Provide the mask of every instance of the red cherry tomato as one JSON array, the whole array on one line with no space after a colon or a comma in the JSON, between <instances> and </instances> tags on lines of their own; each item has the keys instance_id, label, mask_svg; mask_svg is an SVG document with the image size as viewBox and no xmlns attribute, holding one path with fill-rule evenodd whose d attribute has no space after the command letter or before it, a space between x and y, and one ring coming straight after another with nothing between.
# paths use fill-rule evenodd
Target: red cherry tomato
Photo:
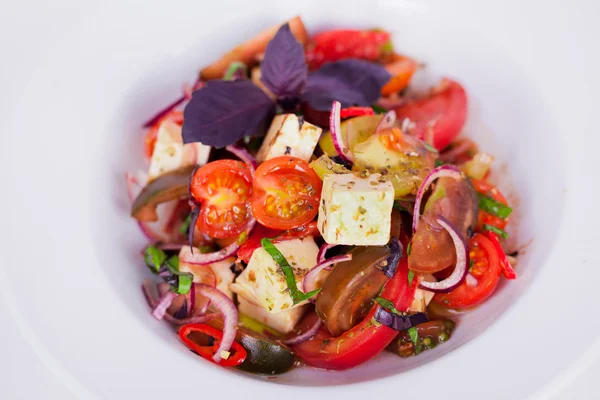
<instances>
[{"instance_id":1,"label":"red cherry tomato","mask_svg":"<svg viewBox=\"0 0 600 400\"><path fill-rule=\"evenodd\" d=\"M443 294L436 294L433 299L436 302L450 308L465 308L474 306L482 303L492 295L498 284L502 270L497 252L492 242L482 234L476 233L469 241L470 260L472 261L472 266L469 273L477 280L477 286L471 287L465 281L459 286L450 292Z\"/></svg>"},{"instance_id":2,"label":"red cherry tomato","mask_svg":"<svg viewBox=\"0 0 600 400\"><path fill-rule=\"evenodd\" d=\"M246 226L250 216L250 199L252 188L252 173L243 162L225 159L208 163L195 171L190 184L190 191L194 199L201 204L197 225L200 231L214 238L229 238L234 237L241 233Z\"/></svg>"},{"instance_id":3,"label":"red cherry tomato","mask_svg":"<svg viewBox=\"0 0 600 400\"><path fill-rule=\"evenodd\" d=\"M504 205L508 205L506 199L500 191L493 185L483 180L470 179L472 182L476 191L489 197ZM480 210L476 230L481 231L484 224L491 225L501 229L505 228L509 219L503 219L484 211Z\"/></svg>"},{"instance_id":4,"label":"red cherry tomato","mask_svg":"<svg viewBox=\"0 0 600 400\"><path fill-rule=\"evenodd\" d=\"M316 69L328 62L333 62L350 58L355 58L373 61L378 61L385 52L385 48L390 40L390 33L379 30L331 30L317 34L310 39L306 46L305 53L307 62L310 69Z\"/></svg>"},{"instance_id":5,"label":"red cherry tomato","mask_svg":"<svg viewBox=\"0 0 600 400\"><path fill-rule=\"evenodd\" d=\"M449 79L445 78L433 91L428 97L410 102L395 109L399 121L408 118L415 123L415 127L409 132L416 137L429 143L439 150L445 148L460 132L465 123L467 114L467 96L463 87L458 83Z\"/></svg>"},{"instance_id":6,"label":"red cherry tomato","mask_svg":"<svg viewBox=\"0 0 600 400\"><path fill-rule=\"evenodd\" d=\"M275 229L284 230L300 227L313 220L317 213L322 184L320 179L306 161L288 156L284 156L271 159L266 161L258 167L255 173L254 184L252 192L252 212L257 221L264 226Z\"/></svg>"}]
</instances>

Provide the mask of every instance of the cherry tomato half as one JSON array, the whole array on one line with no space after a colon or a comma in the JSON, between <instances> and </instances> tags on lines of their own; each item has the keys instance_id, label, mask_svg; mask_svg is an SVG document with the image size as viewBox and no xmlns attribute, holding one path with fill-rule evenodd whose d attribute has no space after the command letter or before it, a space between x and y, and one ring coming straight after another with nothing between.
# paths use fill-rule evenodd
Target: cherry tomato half
<instances>
[{"instance_id":1,"label":"cherry tomato half","mask_svg":"<svg viewBox=\"0 0 600 400\"><path fill-rule=\"evenodd\" d=\"M318 176L303 159L286 156L271 159L266 161L258 167L255 173L254 184L252 192L252 212L257 221L266 227L283 230L292 229L305 225L315 217L318 211L318 203L320 198L322 183Z\"/></svg>"},{"instance_id":2,"label":"cherry tomato half","mask_svg":"<svg viewBox=\"0 0 600 400\"><path fill-rule=\"evenodd\" d=\"M436 294L433 299L436 302L450 308L465 308L474 306L480 304L491 296L498 284L502 270L497 251L491 241L482 234L476 233L469 241L470 260L472 261L472 267L469 272L477 281L477 286L472 287L468 286L466 280L459 286L447 294Z\"/></svg>"},{"instance_id":3,"label":"cherry tomato half","mask_svg":"<svg viewBox=\"0 0 600 400\"><path fill-rule=\"evenodd\" d=\"M460 132L466 120L467 112L467 96L463 87L458 83L449 79L443 79L428 97L410 102L395 109L399 121L408 118L416 124L411 133L416 137L429 143L439 150L445 148Z\"/></svg>"},{"instance_id":4,"label":"cherry tomato half","mask_svg":"<svg viewBox=\"0 0 600 400\"><path fill-rule=\"evenodd\" d=\"M181 327L179 331L180 338L187 347L195 353L214 363L213 357L220 344L223 334L221 331L211 326L203 324L188 324ZM247 352L239 343L234 341L230 350L231 354L227 359L222 359L218 364L225 367L241 365L247 357ZM208 344L212 341L212 344Z\"/></svg>"},{"instance_id":5,"label":"cherry tomato half","mask_svg":"<svg viewBox=\"0 0 600 400\"><path fill-rule=\"evenodd\" d=\"M144 145L144 153L147 158L151 158L157 138L160 125L166 120L168 120L180 125L184 124L183 123L183 112L181 111L172 110L164 116L153 125L149 128L145 136Z\"/></svg>"},{"instance_id":6,"label":"cherry tomato half","mask_svg":"<svg viewBox=\"0 0 600 400\"><path fill-rule=\"evenodd\" d=\"M225 159L211 162L196 170L191 180L190 191L193 198L201 204L201 208L197 223L198 228L204 233L213 238L230 238L240 234L246 226L250 216L250 199L252 188L252 175L248 167L240 161Z\"/></svg>"},{"instance_id":7,"label":"cherry tomato half","mask_svg":"<svg viewBox=\"0 0 600 400\"><path fill-rule=\"evenodd\" d=\"M507 200L499 190L493 185L483 180L471 179L471 180L476 191L489 197L490 197L500 203L507 205ZM478 222L475 229L479 231L483 229L483 225L485 224L494 226L500 229L504 229L508 223L508 219L503 219L481 210L479 211Z\"/></svg>"}]
</instances>

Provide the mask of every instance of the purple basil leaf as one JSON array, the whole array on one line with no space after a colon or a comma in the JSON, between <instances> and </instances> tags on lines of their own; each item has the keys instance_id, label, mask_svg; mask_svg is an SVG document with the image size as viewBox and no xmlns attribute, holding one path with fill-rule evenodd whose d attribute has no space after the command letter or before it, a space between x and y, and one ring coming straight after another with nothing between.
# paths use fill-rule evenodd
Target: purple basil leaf
<instances>
[{"instance_id":1,"label":"purple basil leaf","mask_svg":"<svg viewBox=\"0 0 600 400\"><path fill-rule=\"evenodd\" d=\"M331 109L331 105L334 100L340 101L342 107L359 106L370 106L379 98L382 87L388 82L391 76L382 65L367 61L356 59L349 59L326 64L309 75L303 98L312 108L322 111Z\"/></svg>"},{"instance_id":2,"label":"purple basil leaf","mask_svg":"<svg viewBox=\"0 0 600 400\"><path fill-rule=\"evenodd\" d=\"M269 43L266 48L263 61L261 65L262 82L276 95L281 98L297 97L305 86L307 79L307 69L303 47L296 39L292 33L288 24L282 25L274 37Z\"/></svg>"},{"instance_id":3,"label":"purple basil leaf","mask_svg":"<svg viewBox=\"0 0 600 400\"><path fill-rule=\"evenodd\" d=\"M214 80L208 82L205 87L194 92L192 98L184 110L184 120L182 132L184 143L200 142L215 147L224 147L234 143L244 136L264 135L265 123L269 122L274 113L275 105L265 93L249 80L240 80L232 81Z\"/></svg>"}]
</instances>

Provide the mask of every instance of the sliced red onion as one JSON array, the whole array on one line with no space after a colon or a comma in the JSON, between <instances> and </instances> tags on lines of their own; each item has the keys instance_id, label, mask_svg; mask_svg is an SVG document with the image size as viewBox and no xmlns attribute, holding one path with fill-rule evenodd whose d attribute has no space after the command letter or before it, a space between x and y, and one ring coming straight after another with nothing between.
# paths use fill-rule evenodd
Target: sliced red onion
<instances>
[{"instance_id":1,"label":"sliced red onion","mask_svg":"<svg viewBox=\"0 0 600 400\"><path fill-rule=\"evenodd\" d=\"M328 270L331 269L331 265L337 263L352 260L352 254L346 254L344 255L336 256L319 263L317 265L310 269L308 273L304 276L303 285L303 290L305 294L316 289L316 278L320 272L324 269Z\"/></svg>"},{"instance_id":2,"label":"sliced red onion","mask_svg":"<svg viewBox=\"0 0 600 400\"><path fill-rule=\"evenodd\" d=\"M197 288L198 293L207 297L208 297L211 302L220 312L223 316L223 336L219 346L212 359L217 363L222 359L221 354L224 351L229 351L235 339L237 329L238 317L238 312L236 307L232 300L225 294L219 290L210 286L198 283Z\"/></svg>"},{"instance_id":3,"label":"sliced red onion","mask_svg":"<svg viewBox=\"0 0 600 400\"><path fill-rule=\"evenodd\" d=\"M446 293L451 291L460 285L466 278L468 272L469 256L468 248L465 240L460 232L454 228L450 222L442 216L438 215L437 222L439 224L448 232L452 239L456 250L456 265L451 275L447 278L438 282L433 282L421 281L419 287L422 289L437 293Z\"/></svg>"},{"instance_id":4,"label":"sliced red onion","mask_svg":"<svg viewBox=\"0 0 600 400\"><path fill-rule=\"evenodd\" d=\"M314 325L307 330L307 331L296 336L282 341L283 344L290 345L296 345L304 342L314 337L319 330L323 323L321 319L317 317L317 320Z\"/></svg>"},{"instance_id":5,"label":"sliced red onion","mask_svg":"<svg viewBox=\"0 0 600 400\"><path fill-rule=\"evenodd\" d=\"M346 161L350 162L354 162L354 156L351 151L347 146L344 139L341 135L340 115L341 109L341 103L337 101L333 101L330 117L330 130L332 139L334 146L340 157Z\"/></svg>"},{"instance_id":6,"label":"sliced red onion","mask_svg":"<svg viewBox=\"0 0 600 400\"><path fill-rule=\"evenodd\" d=\"M335 244L330 244L324 243L320 248L317 257L317 263L321 263L325 261L326 252L330 249L339 245Z\"/></svg>"},{"instance_id":7,"label":"sliced red onion","mask_svg":"<svg viewBox=\"0 0 600 400\"><path fill-rule=\"evenodd\" d=\"M230 257L236 253L241 244L236 241L226 247L213 253L201 254L198 248L194 251L189 245L182 247L179 257L180 257L180 261L192 264L210 264L224 259ZM246 236L249 236L256 222L252 216L247 225L245 232Z\"/></svg>"},{"instance_id":8,"label":"sliced red onion","mask_svg":"<svg viewBox=\"0 0 600 400\"><path fill-rule=\"evenodd\" d=\"M184 102L187 98L185 94L164 108L143 124L143 128L149 128L157 123L175 108Z\"/></svg>"},{"instance_id":9,"label":"sliced red onion","mask_svg":"<svg viewBox=\"0 0 600 400\"><path fill-rule=\"evenodd\" d=\"M390 110L384 115L377 126L375 130L375 133L389 129L390 129L394 126L396 119L396 114L394 110Z\"/></svg>"},{"instance_id":10,"label":"sliced red onion","mask_svg":"<svg viewBox=\"0 0 600 400\"><path fill-rule=\"evenodd\" d=\"M477 287L478 286L478 282L477 280L472 274L468 273L467 272L466 281L466 285L471 288Z\"/></svg>"},{"instance_id":11,"label":"sliced red onion","mask_svg":"<svg viewBox=\"0 0 600 400\"><path fill-rule=\"evenodd\" d=\"M398 315L378 305L374 319L380 323L397 331L403 331L418 325L429 321L429 319L424 313L420 312L409 315Z\"/></svg>"},{"instance_id":12,"label":"sliced red onion","mask_svg":"<svg viewBox=\"0 0 600 400\"><path fill-rule=\"evenodd\" d=\"M451 177L455 179L462 179L462 173L456 166L450 165L442 165L432 170L423 181L418 191L415 201L413 215L413 219L412 230L414 235L418 227L420 216L420 209L422 200L430 185L437 179L443 177Z\"/></svg>"},{"instance_id":13,"label":"sliced red onion","mask_svg":"<svg viewBox=\"0 0 600 400\"><path fill-rule=\"evenodd\" d=\"M173 292L169 291L163 295L154 309L153 308L152 314L157 320L162 320L165 314L166 314L166 310L170 307L174 300L178 295Z\"/></svg>"},{"instance_id":14,"label":"sliced red onion","mask_svg":"<svg viewBox=\"0 0 600 400\"><path fill-rule=\"evenodd\" d=\"M254 157L244 148L234 145L226 146L226 150L232 153L242 161L247 164L253 175L257 167L257 163Z\"/></svg>"},{"instance_id":15,"label":"sliced red onion","mask_svg":"<svg viewBox=\"0 0 600 400\"><path fill-rule=\"evenodd\" d=\"M154 246L159 249L169 251L169 250L174 251L178 251L186 244L180 243L158 243Z\"/></svg>"},{"instance_id":16,"label":"sliced red onion","mask_svg":"<svg viewBox=\"0 0 600 400\"><path fill-rule=\"evenodd\" d=\"M180 319L174 317L167 313L165 313L163 319L172 324L177 325L183 325L193 323L204 323L216 317L218 314L214 313L203 315ZM158 301L154 297L152 293L151 284L148 280L142 284L142 290L145 298L148 304L152 309L156 308Z\"/></svg>"},{"instance_id":17,"label":"sliced red onion","mask_svg":"<svg viewBox=\"0 0 600 400\"><path fill-rule=\"evenodd\" d=\"M451 163L455 161L457 157L468 151L472 149L476 149L477 147L475 143L469 139L464 139L457 145L451 149L447 151L440 153L439 159L445 162Z\"/></svg>"}]
</instances>

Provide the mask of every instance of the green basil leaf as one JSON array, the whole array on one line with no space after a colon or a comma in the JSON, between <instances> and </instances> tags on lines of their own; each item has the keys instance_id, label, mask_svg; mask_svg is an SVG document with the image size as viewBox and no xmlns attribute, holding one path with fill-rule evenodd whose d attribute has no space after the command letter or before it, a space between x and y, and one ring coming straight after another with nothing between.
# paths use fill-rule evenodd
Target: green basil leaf
<instances>
[{"instance_id":1,"label":"green basil leaf","mask_svg":"<svg viewBox=\"0 0 600 400\"><path fill-rule=\"evenodd\" d=\"M417 330L416 327L411 327L407 331L411 340L413 343L415 351L415 355L420 353L422 350L420 338Z\"/></svg>"},{"instance_id":2,"label":"green basil leaf","mask_svg":"<svg viewBox=\"0 0 600 400\"><path fill-rule=\"evenodd\" d=\"M509 207L503 204L498 202L491 198L480 193L478 193L479 201L479 208L484 211L501 218L506 219L512 212L512 208Z\"/></svg>"},{"instance_id":3,"label":"green basil leaf","mask_svg":"<svg viewBox=\"0 0 600 400\"><path fill-rule=\"evenodd\" d=\"M413 281L414 277L414 272L411 270L409 270L408 273L408 281L409 285L411 285Z\"/></svg>"},{"instance_id":4,"label":"green basil leaf","mask_svg":"<svg viewBox=\"0 0 600 400\"><path fill-rule=\"evenodd\" d=\"M162 250L152 245L147 247L144 251L144 259L145 263L150 270L155 274L159 271L161 267L165 262L167 258L166 253Z\"/></svg>"},{"instance_id":5,"label":"green basil leaf","mask_svg":"<svg viewBox=\"0 0 600 400\"><path fill-rule=\"evenodd\" d=\"M405 314L401 312L396 309L391 301L381 297L377 297L376 299L375 297L375 302L382 306L384 308L396 315L404 316Z\"/></svg>"},{"instance_id":6,"label":"green basil leaf","mask_svg":"<svg viewBox=\"0 0 600 400\"><path fill-rule=\"evenodd\" d=\"M492 225L486 224L483 225L483 230L486 231L490 231L495 233L502 237L502 238L507 239L508 237L508 233L505 231Z\"/></svg>"}]
</instances>

